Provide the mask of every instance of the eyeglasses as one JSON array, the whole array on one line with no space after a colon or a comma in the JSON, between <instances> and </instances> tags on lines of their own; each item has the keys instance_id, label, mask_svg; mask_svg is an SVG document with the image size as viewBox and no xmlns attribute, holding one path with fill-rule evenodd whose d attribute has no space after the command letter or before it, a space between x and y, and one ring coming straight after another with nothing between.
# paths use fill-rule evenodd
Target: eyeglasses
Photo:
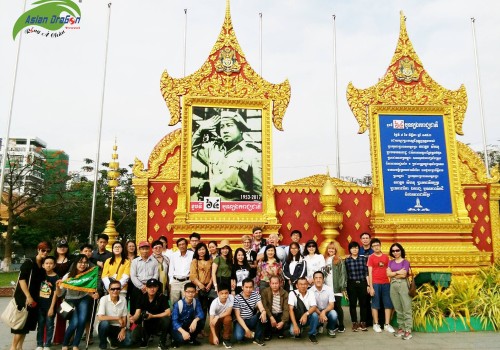
<instances>
[{"instance_id":1,"label":"eyeglasses","mask_svg":"<svg viewBox=\"0 0 500 350\"><path fill-rule=\"evenodd\" d=\"M317 246L313 245L308 245L307 248L314 248Z\"/></svg>"},{"instance_id":2,"label":"eyeglasses","mask_svg":"<svg viewBox=\"0 0 500 350\"><path fill-rule=\"evenodd\" d=\"M84 261L78 261L77 264L88 265L88 262Z\"/></svg>"},{"instance_id":3,"label":"eyeglasses","mask_svg":"<svg viewBox=\"0 0 500 350\"><path fill-rule=\"evenodd\" d=\"M111 288L108 290L113 291L119 291L122 289L120 288Z\"/></svg>"},{"instance_id":4,"label":"eyeglasses","mask_svg":"<svg viewBox=\"0 0 500 350\"><path fill-rule=\"evenodd\" d=\"M39 250L43 253L46 253L52 251L49 249L41 249Z\"/></svg>"},{"instance_id":5,"label":"eyeglasses","mask_svg":"<svg viewBox=\"0 0 500 350\"><path fill-rule=\"evenodd\" d=\"M394 249L390 251L394 253L396 252L400 252L400 249Z\"/></svg>"}]
</instances>

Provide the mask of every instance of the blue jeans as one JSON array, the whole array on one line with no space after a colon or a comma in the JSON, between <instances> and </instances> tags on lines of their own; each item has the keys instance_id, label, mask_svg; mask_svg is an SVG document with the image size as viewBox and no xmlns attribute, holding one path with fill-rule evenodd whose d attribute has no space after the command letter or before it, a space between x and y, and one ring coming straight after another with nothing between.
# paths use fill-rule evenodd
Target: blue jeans
<instances>
[{"instance_id":1,"label":"blue jeans","mask_svg":"<svg viewBox=\"0 0 500 350\"><path fill-rule=\"evenodd\" d=\"M99 346L100 349L106 349L107 345L108 336L113 345L118 345L121 347L129 347L132 343L130 332L126 331L125 339L120 342L117 337L121 330L119 326L112 325L109 321L100 321L98 326Z\"/></svg>"},{"instance_id":2,"label":"blue jeans","mask_svg":"<svg viewBox=\"0 0 500 350\"><path fill-rule=\"evenodd\" d=\"M313 313L308 316L306 324L302 325L299 324L297 319L297 322L301 330L307 326L309 326L309 330L308 335L315 335L317 332L317 330L319 322L319 317L317 313ZM291 321L290 326L290 334L293 335L293 324Z\"/></svg>"},{"instance_id":3,"label":"blue jeans","mask_svg":"<svg viewBox=\"0 0 500 350\"><path fill-rule=\"evenodd\" d=\"M70 346L69 341L74 332L75 334L73 341L71 345L74 347L78 347L84 331L87 320L88 311L91 306L91 300L90 296L86 296L80 299L65 300L69 303L75 307L75 309L69 322L68 328L66 330L62 346Z\"/></svg>"},{"instance_id":4,"label":"blue jeans","mask_svg":"<svg viewBox=\"0 0 500 350\"><path fill-rule=\"evenodd\" d=\"M37 339L37 347L51 347L54 330L54 324L55 314L51 317L47 316L48 309L39 308L38 311ZM46 328L46 340L44 343L44 336L45 326Z\"/></svg>"},{"instance_id":5,"label":"blue jeans","mask_svg":"<svg viewBox=\"0 0 500 350\"><path fill-rule=\"evenodd\" d=\"M335 310L331 310L326 314L327 318L327 324L326 328L329 330L333 330L337 328L338 324L338 315L336 311ZM318 320L319 322L319 317Z\"/></svg>"},{"instance_id":6,"label":"blue jeans","mask_svg":"<svg viewBox=\"0 0 500 350\"><path fill-rule=\"evenodd\" d=\"M263 323L259 320L259 314L257 314L248 319L243 319L246 325L250 330L255 331L255 339L262 340L265 327ZM237 320L234 327L233 334L234 338L238 341L242 341L245 336L245 331Z\"/></svg>"},{"instance_id":7,"label":"blue jeans","mask_svg":"<svg viewBox=\"0 0 500 350\"><path fill-rule=\"evenodd\" d=\"M185 339L184 341L182 334L176 329L172 329L172 337L175 342L179 345L181 345L186 343L190 341L196 340L197 337L200 332L204 329L205 321L202 319L197 322L197 326L194 332L190 332L189 327L192 321L187 322L182 325L182 328L190 334L190 339L186 341ZM170 325L168 328L170 329Z\"/></svg>"}]
</instances>

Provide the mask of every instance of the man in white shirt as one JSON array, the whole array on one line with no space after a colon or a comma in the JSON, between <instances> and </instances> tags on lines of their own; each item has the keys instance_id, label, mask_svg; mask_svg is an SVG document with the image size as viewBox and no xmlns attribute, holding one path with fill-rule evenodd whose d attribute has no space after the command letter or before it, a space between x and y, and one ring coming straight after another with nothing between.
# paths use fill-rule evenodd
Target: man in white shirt
<instances>
[{"instance_id":1,"label":"man in white shirt","mask_svg":"<svg viewBox=\"0 0 500 350\"><path fill-rule=\"evenodd\" d=\"M317 308L316 312L318 315L320 327L319 328L319 333L322 333L324 324L326 323L326 327L328 331L328 335L332 338L336 336L335 332L338 326L337 324L338 316L334 308L335 298L333 288L330 287L324 284L324 274L320 271L316 271L313 275L314 285L311 289L313 292L315 297Z\"/></svg>"},{"instance_id":2,"label":"man in white shirt","mask_svg":"<svg viewBox=\"0 0 500 350\"><path fill-rule=\"evenodd\" d=\"M120 295L120 292L122 288L120 281L115 280L109 283L109 295L104 296L100 299L99 308L97 312L97 317L99 321L98 327L99 343L99 349L106 349L108 340L107 339L109 338L111 348L115 350L118 345L121 347L126 347L131 345L131 338L127 329L127 323L126 319L128 311L127 306L127 302L124 296Z\"/></svg>"},{"instance_id":3,"label":"man in white shirt","mask_svg":"<svg viewBox=\"0 0 500 350\"><path fill-rule=\"evenodd\" d=\"M316 312L317 308L316 304L316 300L312 291L307 289L308 285L307 279L304 277L300 277L297 281L297 291L290 291L288 299L289 311L291 324L290 327L290 334L295 336L295 338L300 338L302 328L309 326L310 328L308 333L310 341L314 344L318 343L316 336L317 329L319 320L318 315ZM301 310L300 301L304 304L304 310ZM302 311L306 311L300 316L298 313Z\"/></svg>"},{"instance_id":4,"label":"man in white shirt","mask_svg":"<svg viewBox=\"0 0 500 350\"><path fill-rule=\"evenodd\" d=\"M190 266L194 254L193 251L187 249L188 243L185 238L179 238L176 243L179 250L172 254L172 258L170 260L169 272L170 292L170 301L172 306L180 299L185 297L184 289L184 285L190 281Z\"/></svg>"},{"instance_id":5,"label":"man in white shirt","mask_svg":"<svg viewBox=\"0 0 500 350\"><path fill-rule=\"evenodd\" d=\"M230 293L230 286L223 283L218 286L218 297L212 301L209 311L210 319L210 330L209 343L213 345L220 345L220 336L222 339L222 343L227 350L232 348L231 340L232 332L232 314L231 316L234 301L234 297Z\"/></svg>"}]
</instances>

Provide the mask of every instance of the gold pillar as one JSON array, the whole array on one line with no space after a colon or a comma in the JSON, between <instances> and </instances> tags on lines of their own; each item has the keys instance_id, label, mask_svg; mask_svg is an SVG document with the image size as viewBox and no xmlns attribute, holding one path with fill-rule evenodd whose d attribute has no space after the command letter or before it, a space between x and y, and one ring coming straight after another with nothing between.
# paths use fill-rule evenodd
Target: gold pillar
<instances>
[{"instance_id":1,"label":"gold pillar","mask_svg":"<svg viewBox=\"0 0 500 350\"><path fill-rule=\"evenodd\" d=\"M323 227L321 234L325 237L319 248L320 252L324 253L328 244L336 240L339 234L339 230L338 229L343 220L343 213L336 211L335 207L339 202L339 198L337 189L333 184L328 174L327 179L322 188L320 194L320 202L323 207L323 211L317 214L317 222ZM338 253L344 256L344 251Z\"/></svg>"}]
</instances>

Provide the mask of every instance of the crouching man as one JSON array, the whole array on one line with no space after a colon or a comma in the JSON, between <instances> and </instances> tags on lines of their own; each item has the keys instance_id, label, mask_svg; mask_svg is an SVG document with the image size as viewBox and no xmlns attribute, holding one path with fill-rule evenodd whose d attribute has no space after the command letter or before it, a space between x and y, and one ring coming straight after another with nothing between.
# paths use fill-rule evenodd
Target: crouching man
<instances>
[{"instance_id":1,"label":"crouching man","mask_svg":"<svg viewBox=\"0 0 500 350\"><path fill-rule=\"evenodd\" d=\"M210 319L210 330L209 343L213 345L220 345L220 338L222 338L222 343L227 350L232 348L231 340L232 332L232 318L231 314L233 306L234 298L229 292L230 288L229 285L222 284L218 284L218 297L212 301L209 311Z\"/></svg>"},{"instance_id":2,"label":"crouching man","mask_svg":"<svg viewBox=\"0 0 500 350\"><path fill-rule=\"evenodd\" d=\"M308 333L310 341L314 344L318 343L316 336L319 318L316 312L317 308L314 294L311 290L307 290L309 285L306 277L300 277L297 281L297 291L290 291L288 301L291 324L290 327L290 334L295 336L296 339L301 337L301 330L307 326L310 328Z\"/></svg>"},{"instance_id":3,"label":"crouching man","mask_svg":"<svg viewBox=\"0 0 500 350\"><path fill-rule=\"evenodd\" d=\"M335 338L336 334L335 330L338 328L338 316L334 308L335 296L332 288L324 284L324 274L320 271L316 271L313 275L313 281L314 285L311 289L313 292L315 297L317 308L316 312L318 315L320 327L318 332L322 334L325 323L328 331L328 335Z\"/></svg>"},{"instance_id":4,"label":"crouching man","mask_svg":"<svg viewBox=\"0 0 500 350\"><path fill-rule=\"evenodd\" d=\"M167 350L168 348L166 341L171 324L171 311L169 307L167 297L159 291L160 283L157 279L153 278L146 281L146 294L143 294L139 300L135 314L130 316L130 322L136 323L138 327L133 331L140 334L140 348L146 348L151 335L159 335L159 342L158 346L159 350Z\"/></svg>"},{"instance_id":5,"label":"crouching man","mask_svg":"<svg viewBox=\"0 0 500 350\"><path fill-rule=\"evenodd\" d=\"M126 319L127 315L127 303L124 296L120 295L121 287L120 281L114 280L109 285L109 295L105 295L100 299L99 308L97 312L97 316L99 321L98 329L99 341L99 349L107 349L108 338L109 340L111 349L115 349L118 347L126 347L131 345L131 339L130 334L127 330L127 323Z\"/></svg>"},{"instance_id":6,"label":"crouching man","mask_svg":"<svg viewBox=\"0 0 500 350\"><path fill-rule=\"evenodd\" d=\"M273 333L280 339L284 339L284 331L287 329L289 320L288 293L280 285L280 279L277 275L270 278L270 288L267 288L262 291L261 296L263 305L269 318L269 322L266 323L265 340L271 340Z\"/></svg>"},{"instance_id":7,"label":"crouching man","mask_svg":"<svg viewBox=\"0 0 500 350\"><path fill-rule=\"evenodd\" d=\"M172 340L172 347L178 347L184 344L196 345L197 346L202 344L196 339L198 334L204 329L204 315L200 301L195 298L196 286L191 282L189 282L184 285L184 297L173 304L172 323L173 328L172 331L173 342Z\"/></svg>"}]
</instances>

